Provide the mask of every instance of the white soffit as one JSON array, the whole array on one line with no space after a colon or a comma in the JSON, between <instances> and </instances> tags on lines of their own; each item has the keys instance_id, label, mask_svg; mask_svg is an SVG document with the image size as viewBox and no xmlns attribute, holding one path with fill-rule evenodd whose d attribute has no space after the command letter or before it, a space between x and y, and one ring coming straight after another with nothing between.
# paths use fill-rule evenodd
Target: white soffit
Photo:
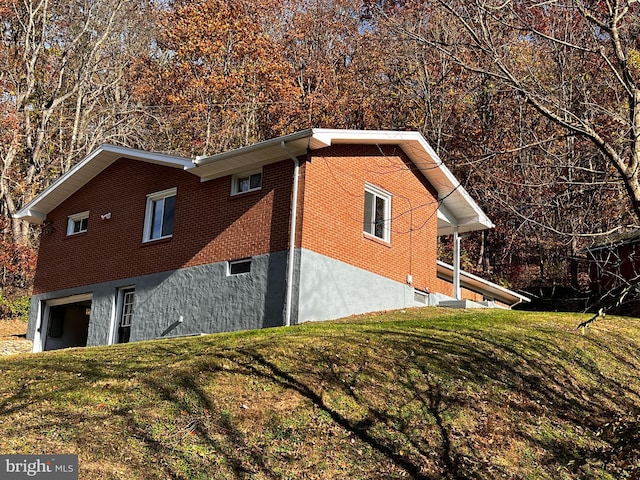
<instances>
[{"instance_id":1,"label":"white soffit","mask_svg":"<svg viewBox=\"0 0 640 480\"><path fill-rule=\"evenodd\" d=\"M220 178L230 174L243 172L264 165L287 159L292 155L298 157L306 154L310 145L313 130L305 130L296 133L264 141L248 146L206 157L198 157L194 160L195 168L193 172L199 176L204 181Z\"/></svg>"},{"instance_id":2,"label":"white soffit","mask_svg":"<svg viewBox=\"0 0 640 480\"><path fill-rule=\"evenodd\" d=\"M127 158L185 170L194 167L191 159L106 144L101 146L78 163L14 215L15 218L20 218L33 223L40 224L46 219L46 215L115 161L121 158Z\"/></svg>"},{"instance_id":3,"label":"white soffit","mask_svg":"<svg viewBox=\"0 0 640 480\"><path fill-rule=\"evenodd\" d=\"M270 163L290 158L290 154L294 156L302 156L311 151L339 144L379 145L392 144L401 146L403 137L409 136L416 139L420 138L427 145L423 137L416 132L381 131L371 130L310 129L265 141L241 148L207 157L199 157L194 161L196 168L194 172L205 181Z\"/></svg>"}]
</instances>

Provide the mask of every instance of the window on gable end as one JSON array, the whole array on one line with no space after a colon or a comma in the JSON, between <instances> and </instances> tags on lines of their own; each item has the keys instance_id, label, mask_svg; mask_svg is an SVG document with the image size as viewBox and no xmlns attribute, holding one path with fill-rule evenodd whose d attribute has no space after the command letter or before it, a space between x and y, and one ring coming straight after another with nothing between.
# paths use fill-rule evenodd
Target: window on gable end
<instances>
[{"instance_id":1,"label":"window on gable end","mask_svg":"<svg viewBox=\"0 0 640 480\"><path fill-rule=\"evenodd\" d=\"M364 202L364 212L363 227L364 233L378 238L386 242L390 242L391 214L391 194L371 185L365 185Z\"/></svg>"},{"instance_id":2,"label":"window on gable end","mask_svg":"<svg viewBox=\"0 0 640 480\"><path fill-rule=\"evenodd\" d=\"M171 237L173 232L176 198L177 188L172 188L167 190L147 195L143 241L146 242L159 239Z\"/></svg>"},{"instance_id":3,"label":"window on gable end","mask_svg":"<svg viewBox=\"0 0 640 480\"><path fill-rule=\"evenodd\" d=\"M89 211L86 211L72 215L68 217L67 236L75 235L76 234L86 232L88 229L88 225Z\"/></svg>"}]
</instances>

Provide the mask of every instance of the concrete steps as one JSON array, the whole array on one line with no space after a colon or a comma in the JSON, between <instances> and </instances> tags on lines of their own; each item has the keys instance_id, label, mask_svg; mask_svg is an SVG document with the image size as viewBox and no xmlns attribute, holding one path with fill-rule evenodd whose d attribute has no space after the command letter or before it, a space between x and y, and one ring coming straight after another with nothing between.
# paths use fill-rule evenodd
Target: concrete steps
<instances>
[{"instance_id":1,"label":"concrete steps","mask_svg":"<svg viewBox=\"0 0 640 480\"><path fill-rule=\"evenodd\" d=\"M451 299L449 300L441 300L437 305L441 307L462 309L477 308L489 308L489 304L481 303L468 300L459 300Z\"/></svg>"}]
</instances>

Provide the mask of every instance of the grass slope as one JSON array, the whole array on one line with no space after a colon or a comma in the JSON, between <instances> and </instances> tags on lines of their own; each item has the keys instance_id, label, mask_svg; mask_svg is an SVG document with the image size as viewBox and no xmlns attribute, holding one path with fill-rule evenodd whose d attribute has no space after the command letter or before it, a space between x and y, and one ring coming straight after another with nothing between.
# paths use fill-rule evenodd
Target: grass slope
<instances>
[{"instance_id":1,"label":"grass slope","mask_svg":"<svg viewBox=\"0 0 640 480\"><path fill-rule=\"evenodd\" d=\"M452 311L431 308L370 315L339 321L256 331L0 358L0 454L78 453L81 479L201 479L234 478L270 479L481 478L638 478L640 474L640 382L638 378L640 325L636 319L607 318L581 334L576 328L581 316L498 311Z\"/></svg>"}]
</instances>

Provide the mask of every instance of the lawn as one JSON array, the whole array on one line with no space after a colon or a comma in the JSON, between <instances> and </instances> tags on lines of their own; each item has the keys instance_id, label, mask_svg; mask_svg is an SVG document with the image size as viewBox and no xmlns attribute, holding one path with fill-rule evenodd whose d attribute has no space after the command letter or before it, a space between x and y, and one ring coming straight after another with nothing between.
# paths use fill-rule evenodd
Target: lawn
<instances>
[{"instance_id":1,"label":"lawn","mask_svg":"<svg viewBox=\"0 0 640 480\"><path fill-rule=\"evenodd\" d=\"M81 479L303 479L497 478L548 479L579 478L611 479L640 477L640 352L640 320L610 316L596 322L582 334L576 327L586 316L487 310L465 311L425 308L368 315L293 327L12 356L0 358L0 454L78 453Z\"/></svg>"}]
</instances>

